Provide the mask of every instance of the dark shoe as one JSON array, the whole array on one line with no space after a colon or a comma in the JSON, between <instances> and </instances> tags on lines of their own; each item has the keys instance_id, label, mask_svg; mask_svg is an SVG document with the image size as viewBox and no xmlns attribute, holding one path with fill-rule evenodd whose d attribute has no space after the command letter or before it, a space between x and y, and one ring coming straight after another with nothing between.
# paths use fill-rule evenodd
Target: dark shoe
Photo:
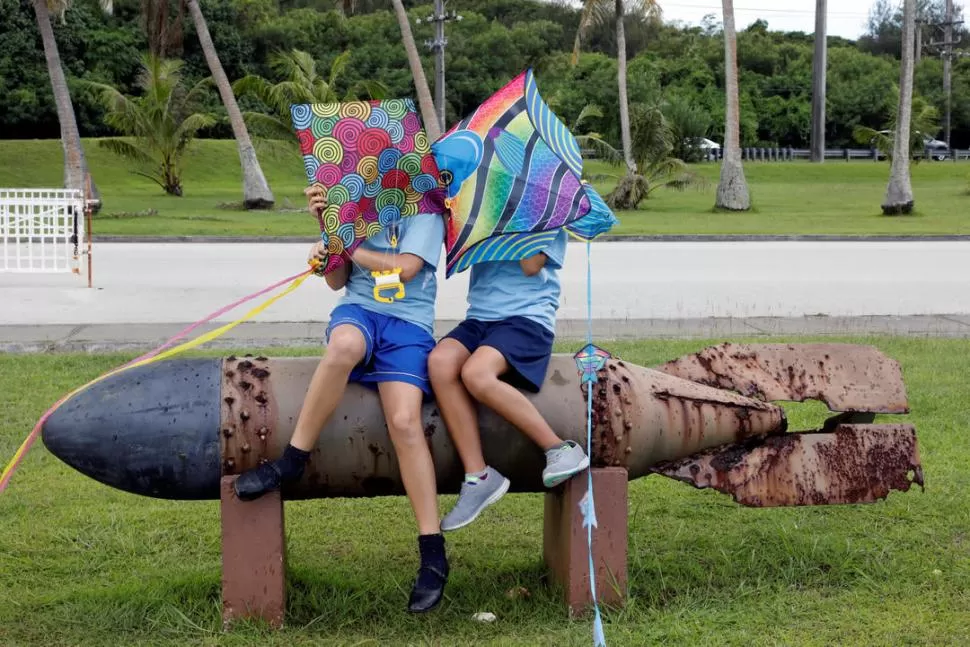
<instances>
[{"instance_id":1,"label":"dark shoe","mask_svg":"<svg viewBox=\"0 0 970 647\"><path fill-rule=\"evenodd\" d=\"M269 492L278 489L281 483L281 472L274 462L268 462L256 468L246 471L236 479L233 486L237 497L241 500L248 501L256 499Z\"/></svg>"},{"instance_id":2,"label":"dark shoe","mask_svg":"<svg viewBox=\"0 0 970 647\"><path fill-rule=\"evenodd\" d=\"M434 609L442 599L448 575L447 568L443 572L436 567L425 565L420 567L417 578L411 593L407 610L413 613L423 613Z\"/></svg>"}]
</instances>

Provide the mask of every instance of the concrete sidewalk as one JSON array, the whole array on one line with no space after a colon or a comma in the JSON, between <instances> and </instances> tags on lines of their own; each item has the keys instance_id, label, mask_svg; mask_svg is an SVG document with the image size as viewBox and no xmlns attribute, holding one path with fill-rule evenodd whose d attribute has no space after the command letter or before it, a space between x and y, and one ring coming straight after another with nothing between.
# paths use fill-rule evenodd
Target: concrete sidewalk
<instances>
[{"instance_id":1,"label":"concrete sidewalk","mask_svg":"<svg viewBox=\"0 0 970 647\"><path fill-rule=\"evenodd\" d=\"M742 338L777 336L858 336L881 335L964 338L970 337L970 315L917 315L913 316L886 316L773 318L769 317L686 319L594 319L594 337L599 341L631 339L702 339L727 340ZM153 324L134 323L128 324L54 325L0 325L0 351L7 353L130 350L147 350L158 346L188 325L167 323ZM208 344L206 348L232 348L322 346L327 322L251 322L240 325L222 337ZM582 320L571 319L558 322L557 337L562 340L578 340L585 337L587 323ZM437 320L435 336L440 337L455 325L456 320ZM192 332L191 338L218 326L211 323Z\"/></svg>"}]
</instances>

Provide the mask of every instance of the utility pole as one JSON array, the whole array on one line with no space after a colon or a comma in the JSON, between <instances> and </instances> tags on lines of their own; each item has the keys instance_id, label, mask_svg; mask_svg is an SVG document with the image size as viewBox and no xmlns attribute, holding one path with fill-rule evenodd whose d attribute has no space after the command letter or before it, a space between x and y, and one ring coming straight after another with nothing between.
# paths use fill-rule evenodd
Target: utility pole
<instances>
[{"instance_id":1,"label":"utility pole","mask_svg":"<svg viewBox=\"0 0 970 647\"><path fill-rule=\"evenodd\" d=\"M448 14L445 10L445 0L434 0L434 13L423 22L435 24L435 36L433 40L426 40L425 45L435 53L435 105L440 129L443 134L446 130L445 115L445 67L444 54L447 43L444 28L445 22L460 21L464 18L453 10ZM417 23L421 24L422 20L418 18Z\"/></svg>"},{"instance_id":2,"label":"utility pole","mask_svg":"<svg viewBox=\"0 0 970 647\"><path fill-rule=\"evenodd\" d=\"M824 163L825 153L826 86L827 56L826 8L827 0L816 0L816 22L815 26L812 85L811 161L817 163Z\"/></svg>"},{"instance_id":3,"label":"utility pole","mask_svg":"<svg viewBox=\"0 0 970 647\"><path fill-rule=\"evenodd\" d=\"M963 21L954 21L954 13L953 0L946 0L944 22L933 26L938 29L943 28L943 42L932 42L928 45L939 53L943 61L943 86L945 101L944 134L947 147L951 147L952 90L952 62L955 55L954 47L959 41L954 41L953 32L953 26L963 24Z\"/></svg>"}]
</instances>

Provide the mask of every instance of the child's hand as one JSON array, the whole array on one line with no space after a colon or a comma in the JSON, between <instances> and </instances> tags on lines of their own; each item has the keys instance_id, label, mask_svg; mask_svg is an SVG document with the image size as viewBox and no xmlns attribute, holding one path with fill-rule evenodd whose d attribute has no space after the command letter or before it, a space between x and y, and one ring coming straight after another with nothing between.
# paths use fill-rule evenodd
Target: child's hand
<instances>
[{"instance_id":1,"label":"child's hand","mask_svg":"<svg viewBox=\"0 0 970 647\"><path fill-rule=\"evenodd\" d=\"M311 214L318 218L321 217L328 204L325 190L320 184L314 184L303 191L308 198L308 208Z\"/></svg>"},{"instance_id":2,"label":"child's hand","mask_svg":"<svg viewBox=\"0 0 970 647\"><path fill-rule=\"evenodd\" d=\"M308 264L309 264L316 260L320 262L321 266L325 266L329 257L329 253L322 240L317 242L312 246L307 259Z\"/></svg>"}]
</instances>

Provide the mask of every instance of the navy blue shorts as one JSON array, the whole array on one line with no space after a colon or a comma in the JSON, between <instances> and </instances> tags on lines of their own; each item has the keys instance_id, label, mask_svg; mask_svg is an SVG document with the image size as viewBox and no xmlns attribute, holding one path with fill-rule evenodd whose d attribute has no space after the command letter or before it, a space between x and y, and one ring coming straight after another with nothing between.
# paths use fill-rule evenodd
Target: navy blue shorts
<instances>
[{"instance_id":1,"label":"navy blue shorts","mask_svg":"<svg viewBox=\"0 0 970 647\"><path fill-rule=\"evenodd\" d=\"M495 321L485 321L473 319L466 319L444 337L454 339L473 353L481 346L489 346L499 351L510 366L510 370L500 378L518 388L534 393L538 393L544 381L550 360L555 334L537 322L521 316L515 316L503 320Z\"/></svg>"},{"instance_id":2,"label":"navy blue shorts","mask_svg":"<svg viewBox=\"0 0 970 647\"><path fill-rule=\"evenodd\" d=\"M352 325L361 331L366 343L365 357L352 371L349 381L363 384L375 389L380 382L402 382L417 386L429 397L432 393L428 373L427 363L428 357L435 344L434 338L420 326L395 317L369 311L357 305L348 304L336 307L332 312L326 335L328 343L333 329L341 325Z\"/></svg>"}]
</instances>

